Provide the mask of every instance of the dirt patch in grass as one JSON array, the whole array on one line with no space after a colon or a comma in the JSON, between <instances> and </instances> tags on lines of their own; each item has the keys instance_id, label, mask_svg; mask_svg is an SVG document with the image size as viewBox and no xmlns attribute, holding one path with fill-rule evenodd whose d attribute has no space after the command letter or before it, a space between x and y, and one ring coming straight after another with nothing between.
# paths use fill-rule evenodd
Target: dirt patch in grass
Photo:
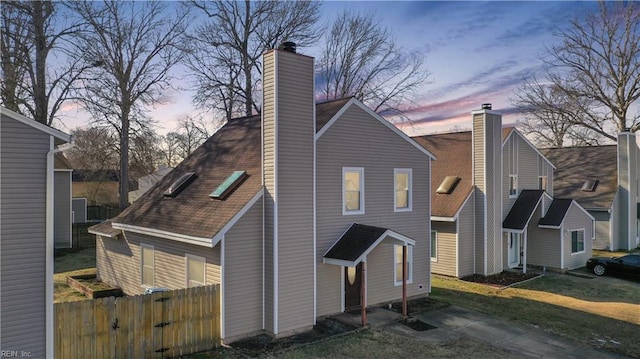
<instances>
[{"instance_id":1,"label":"dirt patch in grass","mask_svg":"<svg viewBox=\"0 0 640 359\"><path fill-rule=\"evenodd\" d=\"M283 350L293 346L306 344L323 340L339 334L350 332L356 328L330 318L326 318L317 322L312 330L284 338L275 339L267 335L260 335L235 342L230 345L233 349L251 357L253 357Z\"/></svg>"},{"instance_id":2,"label":"dirt patch in grass","mask_svg":"<svg viewBox=\"0 0 640 359\"><path fill-rule=\"evenodd\" d=\"M377 329L367 329L349 335L278 353L269 353L266 358L360 358L377 359L400 358L427 358L431 357L468 359L475 358L494 358L501 359L518 358L511 353L470 338L462 338L445 342L440 344L435 344L422 341Z\"/></svg>"},{"instance_id":3,"label":"dirt patch in grass","mask_svg":"<svg viewBox=\"0 0 640 359\"><path fill-rule=\"evenodd\" d=\"M430 297L424 297L422 298L417 298L411 299L407 301L408 311L408 315L412 316L429 311L445 307L450 305L448 303L436 300ZM393 302L390 309L398 313L402 313L402 302Z\"/></svg>"},{"instance_id":4,"label":"dirt patch in grass","mask_svg":"<svg viewBox=\"0 0 640 359\"><path fill-rule=\"evenodd\" d=\"M523 273L507 271L502 272L497 274L486 276L476 274L460 278L464 281L485 284L492 286L499 287L504 287L512 285L530 279L537 277L540 274L532 273Z\"/></svg>"}]
</instances>

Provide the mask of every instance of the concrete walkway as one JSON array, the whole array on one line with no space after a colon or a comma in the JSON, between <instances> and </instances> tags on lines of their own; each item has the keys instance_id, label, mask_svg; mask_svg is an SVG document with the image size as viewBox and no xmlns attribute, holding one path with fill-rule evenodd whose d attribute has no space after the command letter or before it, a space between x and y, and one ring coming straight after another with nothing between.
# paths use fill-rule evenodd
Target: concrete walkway
<instances>
[{"instance_id":1,"label":"concrete walkway","mask_svg":"<svg viewBox=\"0 0 640 359\"><path fill-rule=\"evenodd\" d=\"M437 344L462 337L469 337L509 351L522 357L535 358L581 359L588 358L617 359L628 359L628 357L595 349L571 340L555 336L533 327L528 327L506 321L499 320L480 313L456 306L449 306L417 315L416 318L437 328L421 332L414 330L400 323L401 315L383 308L367 308L367 318L370 326L408 337ZM359 314L342 313L333 318L359 328L362 319Z\"/></svg>"}]
</instances>

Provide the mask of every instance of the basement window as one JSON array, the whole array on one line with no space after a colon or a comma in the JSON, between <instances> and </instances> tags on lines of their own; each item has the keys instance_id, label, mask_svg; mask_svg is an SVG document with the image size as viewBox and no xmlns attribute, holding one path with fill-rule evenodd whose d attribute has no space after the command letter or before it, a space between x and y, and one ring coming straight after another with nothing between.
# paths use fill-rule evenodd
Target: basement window
<instances>
[{"instance_id":1,"label":"basement window","mask_svg":"<svg viewBox=\"0 0 640 359\"><path fill-rule=\"evenodd\" d=\"M587 179L583 184L581 190L585 192L594 192L598 185L599 181L595 179Z\"/></svg>"},{"instance_id":2,"label":"basement window","mask_svg":"<svg viewBox=\"0 0 640 359\"><path fill-rule=\"evenodd\" d=\"M209 196L215 199L223 200L248 176L245 171L234 171L230 176L225 179Z\"/></svg>"},{"instance_id":3,"label":"basement window","mask_svg":"<svg viewBox=\"0 0 640 359\"><path fill-rule=\"evenodd\" d=\"M197 177L194 172L187 172L171 184L171 186L164 192L164 196L171 197L175 197L185 188Z\"/></svg>"},{"instance_id":4,"label":"basement window","mask_svg":"<svg viewBox=\"0 0 640 359\"><path fill-rule=\"evenodd\" d=\"M460 180L460 178L456 176L446 176L445 178L437 189L435 193L442 194L451 194Z\"/></svg>"}]
</instances>

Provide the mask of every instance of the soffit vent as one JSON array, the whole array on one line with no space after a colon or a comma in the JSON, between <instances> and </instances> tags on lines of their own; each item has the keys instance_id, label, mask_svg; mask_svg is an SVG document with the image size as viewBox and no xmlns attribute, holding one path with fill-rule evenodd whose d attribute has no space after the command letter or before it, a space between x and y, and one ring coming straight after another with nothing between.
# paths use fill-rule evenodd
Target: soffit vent
<instances>
[{"instance_id":1,"label":"soffit vent","mask_svg":"<svg viewBox=\"0 0 640 359\"><path fill-rule=\"evenodd\" d=\"M585 192L594 192L596 189L598 185L599 181L596 179L587 179L583 184L581 190Z\"/></svg>"},{"instance_id":2,"label":"soffit vent","mask_svg":"<svg viewBox=\"0 0 640 359\"><path fill-rule=\"evenodd\" d=\"M451 194L460 180L460 178L456 176L446 176L438 188L437 187L436 193L441 194Z\"/></svg>"},{"instance_id":3,"label":"soffit vent","mask_svg":"<svg viewBox=\"0 0 640 359\"><path fill-rule=\"evenodd\" d=\"M185 188L197 177L195 172L187 172L172 183L170 187L164 192L164 196L171 197L175 197Z\"/></svg>"},{"instance_id":4,"label":"soffit vent","mask_svg":"<svg viewBox=\"0 0 640 359\"><path fill-rule=\"evenodd\" d=\"M224 200L230 193L242 183L244 179L248 177L245 171L234 171L230 176L225 179L209 196L216 199Z\"/></svg>"}]
</instances>

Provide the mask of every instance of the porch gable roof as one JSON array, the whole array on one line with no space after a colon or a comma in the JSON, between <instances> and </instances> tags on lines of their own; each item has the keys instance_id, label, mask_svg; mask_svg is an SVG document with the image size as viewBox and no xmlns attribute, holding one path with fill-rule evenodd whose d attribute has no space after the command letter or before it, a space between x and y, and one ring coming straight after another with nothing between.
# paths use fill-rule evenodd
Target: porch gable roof
<instances>
[{"instance_id":1,"label":"porch gable roof","mask_svg":"<svg viewBox=\"0 0 640 359\"><path fill-rule=\"evenodd\" d=\"M518 231L523 231L527 226L544 193L544 190L522 190L508 214L503 222L503 229Z\"/></svg>"},{"instance_id":2,"label":"porch gable roof","mask_svg":"<svg viewBox=\"0 0 640 359\"><path fill-rule=\"evenodd\" d=\"M391 237L408 245L415 245L415 241L390 229L353 223L323 256L323 263L336 265L353 267L360 263L379 243L387 237Z\"/></svg>"}]
</instances>

